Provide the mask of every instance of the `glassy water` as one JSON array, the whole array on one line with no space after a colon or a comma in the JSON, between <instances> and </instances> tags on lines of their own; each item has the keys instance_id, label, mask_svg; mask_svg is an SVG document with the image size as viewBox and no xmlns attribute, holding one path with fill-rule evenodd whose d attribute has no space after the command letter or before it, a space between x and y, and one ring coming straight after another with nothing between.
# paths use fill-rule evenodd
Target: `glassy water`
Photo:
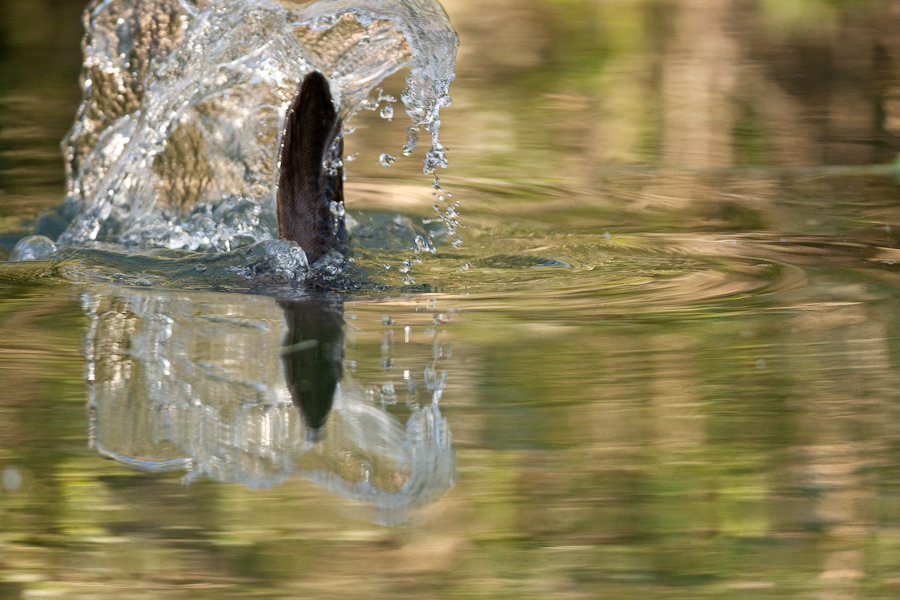
<instances>
[{"instance_id":1,"label":"glassy water","mask_svg":"<svg viewBox=\"0 0 900 600\"><path fill-rule=\"evenodd\" d=\"M900 595L900 277L897 168L900 4L893 2L506 1L484 6L450 0L443 3L461 41L452 106L441 112L441 140L451 159L436 191L415 154L384 169L380 154L400 155L407 138L401 116L362 111L348 140L347 212L356 221L354 259L367 285L345 292L313 292L267 267L277 241L211 255L109 246L62 251L49 260L5 264L0 271L0 598L366 597L617 598L890 598ZM63 169L58 146L78 107L80 3L7 2L0 11L0 259L26 234L62 231ZM441 228L459 211L461 247ZM402 96L401 76L384 81L382 95ZM314 366L309 339L322 349Z\"/></svg>"}]
</instances>

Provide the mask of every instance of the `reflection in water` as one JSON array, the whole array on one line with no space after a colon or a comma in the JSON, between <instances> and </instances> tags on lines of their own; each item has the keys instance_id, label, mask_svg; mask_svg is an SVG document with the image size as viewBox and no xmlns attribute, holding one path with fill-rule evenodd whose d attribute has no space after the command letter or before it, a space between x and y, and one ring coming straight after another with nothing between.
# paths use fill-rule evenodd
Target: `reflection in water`
<instances>
[{"instance_id":1,"label":"reflection in water","mask_svg":"<svg viewBox=\"0 0 900 600\"><path fill-rule=\"evenodd\" d=\"M135 468L151 471L186 469L188 481L202 475L224 482L240 482L250 486L271 486L298 475L347 497L368 502L382 509L401 509L433 503L454 484L457 468L446 421L441 415L436 399L426 406L413 406L405 426L393 415L374 403L343 371L343 317L341 300L312 296L277 302L269 298L215 294L180 294L130 291L113 293L94 291L85 294L82 302L90 322L86 342L91 419L91 442L98 453Z\"/></svg>"},{"instance_id":2,"label":"reflection in water","mask_svg":"<svg viewBox=\"0 0 900 600\"><path fill-rule=\"evenodd\" d=\"M300 408L307 426L317 432L322 428L332 407L335 390L342 377L344 356L343 341L343 303L339 298L330 302L317 298L306 298L299 300L278 300L284 312L288 330L283 349L283 359L286 382L294 402Z\"/></svg>"}]
</instances>

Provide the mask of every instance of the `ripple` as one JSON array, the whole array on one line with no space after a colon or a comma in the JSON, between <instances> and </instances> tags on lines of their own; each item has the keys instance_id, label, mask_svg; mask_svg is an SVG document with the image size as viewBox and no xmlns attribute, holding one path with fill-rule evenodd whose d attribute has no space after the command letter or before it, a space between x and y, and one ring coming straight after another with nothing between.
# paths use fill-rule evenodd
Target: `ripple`
<instances>
[{"instance_id":1,"label":"ripple","mask_svg":"<svg viewBox=\"0 0 900 600\"><path fill-rule=\"evenodd\" d=\"M464 294L482 306L500 302L507 308L529 315L552 308L554 313L575 316L632 316L658 314L686 316L766 310L784 300L793 292L808 286L810 268L875 268L860 258L875 253L875 248L860 244L826 244L826 240L801 238L789 240L760 237L735 237L651 234L622 236L561 236L554 239L490 239L480 250L485 256L461 252L452 258L446 256L430 264L425 279L443 281L441 291ZM518 255L508 252L510 246L522 248ZM458 267L462 261L471 268Z\"/></svg>"}]
</instances>

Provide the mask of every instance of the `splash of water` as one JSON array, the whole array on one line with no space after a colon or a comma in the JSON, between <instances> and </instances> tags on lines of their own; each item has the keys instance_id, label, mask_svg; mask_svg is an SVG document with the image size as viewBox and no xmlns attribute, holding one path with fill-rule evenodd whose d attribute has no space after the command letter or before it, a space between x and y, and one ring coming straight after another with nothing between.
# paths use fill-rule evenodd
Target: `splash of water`
<instances>
[{"instance_id":1,"label":"splash of water","mask_svg":"<svg viewBox=\"0 0 900 600\"><path fill-rule=\"evenodd\" d=\"M449 103L448 86L453 79L458 38L436 0L324 0L306 5L270 0L93 0L86 12L85 60L82 78L84 97L73 126L63 143L67 170L67 192L63 213L72 221L58 241L63 245L83 245L91 241L219 252L277 237L274 189L278 140L286 109L302 75L315 68L328 76L343 119L348 119L366 104L369 95L386 76L411 66L401 99L414 125L408 129L407 147L414 147L421 127L431 134L431 148L424 157L426 173L447 163L439 137L439 109Z\"/></svg>"}]
</instances>

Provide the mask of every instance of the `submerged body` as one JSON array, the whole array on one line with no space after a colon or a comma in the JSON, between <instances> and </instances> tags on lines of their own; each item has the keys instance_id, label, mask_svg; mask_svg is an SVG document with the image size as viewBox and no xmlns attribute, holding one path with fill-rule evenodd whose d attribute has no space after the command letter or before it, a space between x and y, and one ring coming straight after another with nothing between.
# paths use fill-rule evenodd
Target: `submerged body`
<instances>
[{"instance_id":1,"label":"submerged body","mask_svg":"<svg viewBox=\"0 0 900 600\"><path fill-rule=\"evenodd\" d=\"M286 115L278 170L277 209L280 239L297 242L306 254L309 264L313 265L331 250L343 251L347 245L347 236L344 219L342 180L343 172L341 164L343 147L342 124L335 109L326 77L314 70L304 78Z\"/></svg>"}]
</instances>

